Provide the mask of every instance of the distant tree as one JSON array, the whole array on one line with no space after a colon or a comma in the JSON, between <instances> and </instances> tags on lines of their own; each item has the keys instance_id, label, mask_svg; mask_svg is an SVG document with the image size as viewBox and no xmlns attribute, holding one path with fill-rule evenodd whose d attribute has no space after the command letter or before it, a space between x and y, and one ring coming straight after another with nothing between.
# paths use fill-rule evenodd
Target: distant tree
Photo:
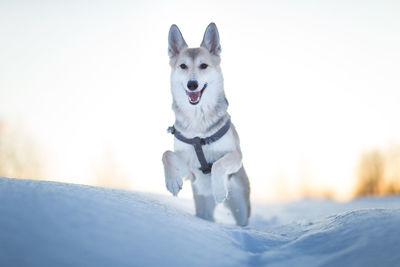
<instances>
[{"instance_id":1,"label":"distant tree","mask_svg":"<svg viewBox=\"0 0 400 267\"><path fill-rule=\"evenodd\" d=\"M0 176L8 177L38 179L43 177L43 166L40 154L33 139L23 127L19 127L1 120L0 121Z\"/></svg>"},{"instance_id":2,"label":"distant tree","mask_svg":"<svg viewBox=\"0 0 400 267\"><path fill-rule=\"evenodd\" d=\"M393 145L386 151L385 156L385 182L386 180L385 189L385 193L388 194L400 194L400 145Z\"/></svg>"},{"instance_id":3,"label":"distant tree","mask_svg":"<svg viewBox=\"0 0 400 267\"><path fill-rule=\"evenodd\" d=\"M356 196L364 196L377 195L381 193L383 187L384 177L384 159L382 155L379 151L375 150L363 154L360 161L358 171L358 182L356 192Z\"/></svg>"},{"instance_id":4,"label":"distant tree","mask_svg":"<svg viewBox=\"0 0 400 267\"><path fill-rule=\"evenodd\" d=\"M364 153L361 157L358 169L356 196L384 195L393 194L400 194L400 146L392 145L389 149L383 150L375 150Z\"/></svg>"}]
</instances>

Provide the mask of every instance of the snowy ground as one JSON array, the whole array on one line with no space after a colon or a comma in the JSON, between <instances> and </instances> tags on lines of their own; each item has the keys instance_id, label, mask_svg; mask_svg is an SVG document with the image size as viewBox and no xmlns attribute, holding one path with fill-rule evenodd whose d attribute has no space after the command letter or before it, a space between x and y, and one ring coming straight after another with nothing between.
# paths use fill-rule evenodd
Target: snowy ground
<instances>
[{"instance_id":1,"label":"snowy ground","mask_svg":"<svg viewBox=\"0 0 400 267\"><path fill-rule=\"evenodd\" d=\"M225 209L217 209L218 223L212 223L193 217L192 201L150 194L52 182L0 178L0 266L224 266L400 266L400 197L362 199L343 204L334 202L309 200L283 205L253 205L253 213L249 226L244 229L227 223L231 221Z\"/></svg>"}]
</instances>

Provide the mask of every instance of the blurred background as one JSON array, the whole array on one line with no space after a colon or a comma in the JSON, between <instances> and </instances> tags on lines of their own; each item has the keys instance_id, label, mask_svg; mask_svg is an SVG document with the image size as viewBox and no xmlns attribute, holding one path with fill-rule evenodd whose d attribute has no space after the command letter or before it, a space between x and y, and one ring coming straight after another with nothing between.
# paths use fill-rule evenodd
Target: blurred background
<instances>
[{"instance_id":1,"label":"blurred background","mask_svg":"<svg viewBox=\"0 0 400 267\"><path fill-rule=\"evenodd\" d=\"M172 149L173 137L165 131L174 121L171 103L167 49L167 37L170 24L178 24L189 46L199 46L206 26L213 21L219 27L222 49L222 69L224 73L226 94L230 104L229 111L240 135L245 166L251 181L253 201L288 201L306 197L332 198L338 200L348 200L356 196L400 193L400 2L394 1L206 1L191 2L181 1L17 1L0 2L0 176L48 180L113 187L166 194L161 157L165 150ZM190 185L186 181L181 197L191 197Z\"/></svg>"}]
</instances>

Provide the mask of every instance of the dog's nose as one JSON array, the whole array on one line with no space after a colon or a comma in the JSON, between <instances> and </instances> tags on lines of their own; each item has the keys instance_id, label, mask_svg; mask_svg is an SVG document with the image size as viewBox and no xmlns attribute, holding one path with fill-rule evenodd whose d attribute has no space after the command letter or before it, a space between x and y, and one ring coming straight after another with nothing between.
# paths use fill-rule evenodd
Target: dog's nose
<instances>
[{"instance_id":1,"label":"dog's nose","mask_svg":"<svg viewBox=\"0 0 400 267\"><path fill-rule=\"evenodd\" d=\"M187 85L188 89L194 91L192 90L196 90L198 87L198 82L195 80L190 80Z\"/></svg>"}]
</instances>

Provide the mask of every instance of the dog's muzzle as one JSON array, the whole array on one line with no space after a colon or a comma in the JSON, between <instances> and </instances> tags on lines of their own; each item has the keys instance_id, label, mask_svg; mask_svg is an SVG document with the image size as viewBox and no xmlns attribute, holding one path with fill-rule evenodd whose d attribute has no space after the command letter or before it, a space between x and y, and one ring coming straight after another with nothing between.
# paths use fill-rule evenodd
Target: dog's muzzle
<instances>
[{"instance_id":1,"label":"dog's muzzle","mask_svg":"<svg viewBox=\"0 0 400 267\"><path fill-rule=\"evenodd\" d=\"M207 86L207 83L205 83L202 89L198 91L189 91L185 90L187 95L188 95L190 104L195 105L199 103L202 95ZM197 86L196 87L197 89Z\"/></svg>"}]
</instances>

